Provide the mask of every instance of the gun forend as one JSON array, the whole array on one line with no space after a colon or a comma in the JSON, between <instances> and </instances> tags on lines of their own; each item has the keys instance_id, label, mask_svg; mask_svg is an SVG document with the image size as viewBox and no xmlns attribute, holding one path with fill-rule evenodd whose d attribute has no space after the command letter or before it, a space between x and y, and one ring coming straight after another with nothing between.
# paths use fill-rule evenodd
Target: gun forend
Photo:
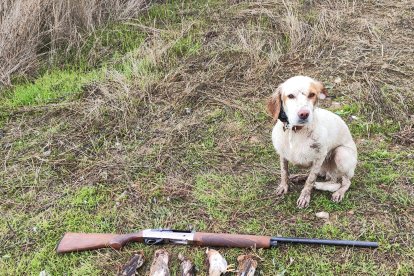
<instances>
[{"instance_id":1,"label":"gun forend","mask_svg":"<svg viewBox=\"0 0 414 276\"><path fill-rule=\"evenodd\" d=\"M195 232L194 239L193 243L200 246L210 246L223 247L246 248L271 248L271 236L242 235L236 234L215 234L199 232Z\"/></svg>"}]
</instances>

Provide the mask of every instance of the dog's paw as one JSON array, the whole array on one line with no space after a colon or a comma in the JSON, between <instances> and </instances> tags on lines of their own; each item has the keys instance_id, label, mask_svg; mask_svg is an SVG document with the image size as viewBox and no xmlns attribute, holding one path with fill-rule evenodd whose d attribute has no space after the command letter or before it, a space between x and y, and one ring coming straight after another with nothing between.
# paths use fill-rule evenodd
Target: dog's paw
<instances>
[{"instance_id":1,"label":"dog's paw","mask_svg":"<svg viewBox=\"0 0 414 276\"><path fill-rule=\"evenodd\" d=\"M337 202L341 202L343 200L345 192L343 192L339 190L335 192L332 195L332 201Z\"/></svg>"},{"instance_id":2,"label":"dog's paw","mask_svg":"<svg viewBox=\"0 0 414 276\"><path fill-rule=\"evenodd\" d=\"M288 185L284 185L280 184L277 188L276 190L276 194L277 196L281 196L287 193L288 189Z\"/></svg>"},{"instance_id":3,"label":"dog's paw","mask_svg":"<svg viewBox=\"0 0 414 276\"><path fill-rule=\"evenodd\" d=\"M305 208L309 206L310 198L310 194L308 193L301 193L301 194L297 201L297 207L300 208Z\"/></svg>"}]
</instances>

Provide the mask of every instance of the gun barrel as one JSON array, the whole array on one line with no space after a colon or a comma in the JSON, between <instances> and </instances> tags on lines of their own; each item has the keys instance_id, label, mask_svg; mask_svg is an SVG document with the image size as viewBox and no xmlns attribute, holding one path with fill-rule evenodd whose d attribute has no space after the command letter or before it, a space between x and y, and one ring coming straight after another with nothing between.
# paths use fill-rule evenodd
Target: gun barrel
<instances>
[{"instance_id":1,"label":"gun barrel","mask_svg":"<svg viewBox=\"0 0 414 276\"><path fill-rule=\"evenodd\" d=\"M282 237L272 237L271 240L271 246L277 246L278 243L283 243L306 244L326 245L343 246L360 247L373 248L377 248L379 243L375 242L364 241L346 240L339 240L317 239L300 238Z\"/></svg>"}]
</instances>

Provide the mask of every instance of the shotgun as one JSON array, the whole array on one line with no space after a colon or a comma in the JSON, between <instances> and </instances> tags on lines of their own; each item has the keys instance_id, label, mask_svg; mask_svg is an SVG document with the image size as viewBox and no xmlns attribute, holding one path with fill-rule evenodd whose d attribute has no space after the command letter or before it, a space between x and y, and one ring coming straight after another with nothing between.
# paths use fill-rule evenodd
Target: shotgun
<instances>
[{"instance_id":1,"label":"shotgun","mask_svg":"<svg viewBox=\"0 0 414 276\"><path fill-rule=\"evenodd\" d=\"M251 248L268 248L275 247L280 243L309 244L344 246L374 248L378 248L378 243L374 242L346 240L311 239L303 238L276 237L250 235L230 234L221 234L163 229L147 229L136 233L126 234L116 234L66 233L57 246L57 253L63 253L97 249L104 248L111 248L119 250L128 243L133 242L141 242L150 245L170 243L175 244L185 244L201 246L216 247Z\"/></svg>"}]
</instances>

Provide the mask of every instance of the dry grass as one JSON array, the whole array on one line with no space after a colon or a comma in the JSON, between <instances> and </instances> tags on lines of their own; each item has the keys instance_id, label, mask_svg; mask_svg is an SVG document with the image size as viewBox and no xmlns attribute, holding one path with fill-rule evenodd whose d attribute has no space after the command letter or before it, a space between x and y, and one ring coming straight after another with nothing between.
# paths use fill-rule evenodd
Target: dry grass
<instances>
[{"instance_id":1,"label":"dry grass","mask_svg":"<svg viewBox=\"0 0 414 276\"><path fill-rule=\"evenodd\" d=\"M133 244L120 253L104 250L97 252L57 256L52 250L65 231L125 232L152 227L161 227L275 235L377 240L382 247L375 251L338 248L282 246L274 250L254 252L262 258L259 265L263 275L341 274L346 275L390 274L409 275L413 272L414 245L411 236L413 225L413 150L403 145L411 143L411 120L414 97L407 74L414 68L414 57L403 47L414 34L408 26L414 10L412 3L332 1L284 1L270 2L165 4L152 7L142 17L127 24L140 26L146 37L144 42L112 64L101 81L87 84L76 97L36 106L12 107L7 115L0 113L2 133L2 201L0 209L5 218L0 225L2 257L0 267L15 274L30 272L36 274L43 270L56 274L70 271L74 274L114 274L136 249L144 249L148 260L155 248ZM301 187L296 184L284 199L277 198L273 192L279 179L276 156L270 142L271 123L264 110L264 100L282 80L297 74L310 75L324 82L334 100L342 105L336 111L348 122L358 145L360 161L351 189L341 204L333 204L328 193L315 192L308 210L299 210L294 206ZM193 258L203 276L203 250L199 248L168 247L174 258L181 251ZM328 223L318 220L313 214L319 211L328 211L332 216ZM222 250L230 263L244 250ZM172 272L177 273L178 262L173 261ZM387 16L390 11L400 16Z\"/></svg>"},{"instance_id":2,"label":"dry grass","mask_svg":"<svg viewBox=\"0 0 414 276\"><path fill-rule=\"evenodd\" d=\"M399 143L404 144L402 145L407 145L409 146L414 144L414 125L406 125L402 130L397 133L394 134L394 139Z\"/></svg>"},{"instance_id":3,"label":"dry grass","mask_svg":"<svg viewBox=\"0 0 414 276\"><path fill-rule=\"evenodd\" d=\"M32 76L46 60L54 60L57 56L72 51L79 51L84 45L87 37L97 29L110 22L128 19L137 15L147 6L147 0L132 0L124 1L118 0L104 1L94 0L80 1L51 0L47 1L39 0L4 0L0 5L0 87L10 85L12 77L20 76L25 77Z\"/></svg>"}]
</instances>

